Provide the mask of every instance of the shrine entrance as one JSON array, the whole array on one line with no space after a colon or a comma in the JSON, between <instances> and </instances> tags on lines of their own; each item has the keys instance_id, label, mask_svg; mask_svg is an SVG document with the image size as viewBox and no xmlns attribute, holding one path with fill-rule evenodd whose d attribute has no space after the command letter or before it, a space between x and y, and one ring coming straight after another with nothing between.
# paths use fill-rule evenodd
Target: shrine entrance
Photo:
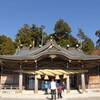
<instances>
[{"instance_id":1,"label":"shrine entrance","mask_svg":"<svg viewBox=\"0 0 100 100\"><path fill-rule=\"evenodd\" d=\"M78 88L76 86L78 85L76 83L77 79L76 75L71 75L70 78L70 88L71 90L76 89Z\"/></svg>"}]
</instances>

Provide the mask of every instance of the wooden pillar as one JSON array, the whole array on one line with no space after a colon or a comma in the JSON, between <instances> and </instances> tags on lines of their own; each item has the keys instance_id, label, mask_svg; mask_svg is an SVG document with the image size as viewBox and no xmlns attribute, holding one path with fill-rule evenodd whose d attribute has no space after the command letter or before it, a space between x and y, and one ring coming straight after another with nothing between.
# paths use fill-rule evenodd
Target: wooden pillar
<instances>
[{"instance_id":1,"label":"wooden pillar","mask_svg":"<svg viewBox=\"0 0 100 100\"><path fill-rule=\"evenodd\" d=\"M21 71L19 74L19 91L21 92L23 89L23 75ZM22 70L22 63L20 63L20 70Z\"/></svg>"},{"instance_id":2,"label":"wooden pillar","mask_svg":"<svg viewBox=\"0 0 100 100\"><path fill-rule=\"evenodd\" d=\"M67 89L66 92L69 93L70 91L70 83L69 74L66 80L66 83L67 87L66 85Z\"/></svg>"},{"instance_id":3,"label":"wooden pillar","mask_svg":"<svg viewBox=\"0 0 100 100\"><path fill-rule=\"evenodd\" d=\"M100 66L98 66L98 78L99 86L98 86L100 89Z\"/></svg>"},{"instance_id":4,"label":"wooden pillar","mask_svg":"<svg viewBox=\"0 0 100 100\"><path fill-rule=\"evenodd\" d=\"M38 93L38 80L35 74L35 82L34 93Z\"/></svg>"},{"instance_id":5,"label":"wooden pillar","mask_svg":"<svg viewBox=\"0 0 100 100\"><path fill-rule=\"evenodd\" d=\"M81 78L82 88L82 92L85 92L85 88L86 90L85 85L85 78L84 73L81 74Z\"/></svg>"}]
</instances>

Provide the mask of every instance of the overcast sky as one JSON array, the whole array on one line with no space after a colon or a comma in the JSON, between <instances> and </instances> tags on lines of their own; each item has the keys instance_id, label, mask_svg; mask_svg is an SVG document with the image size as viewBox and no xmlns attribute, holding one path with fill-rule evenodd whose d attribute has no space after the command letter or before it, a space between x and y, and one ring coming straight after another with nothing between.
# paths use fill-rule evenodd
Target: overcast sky
<instances>
[{"instance_id":1,"label":"overcast sky","mask_svg":"<svg viewBox=\"0 0 100 100\"><path fill-rule=\"evenodd\" d=\"M96 30L100 30L100 0L0 0L0 35L6 35L7 37L11 37L14 41L15 37L15 36L20 28L23 27L24 24L27 24L31 26L32 24L36 24L39 28L42 25L46 26L45 27L44 31L48 34L54 33L53 32L54 26L59 19L63 19L64 21L68 23L72 30L72 33L71 33L75 38L78 32L78 28L81 28L88 37L90 37L96 44L98 37L95 36L95 32Z\"/></svg>"}]
</instances>

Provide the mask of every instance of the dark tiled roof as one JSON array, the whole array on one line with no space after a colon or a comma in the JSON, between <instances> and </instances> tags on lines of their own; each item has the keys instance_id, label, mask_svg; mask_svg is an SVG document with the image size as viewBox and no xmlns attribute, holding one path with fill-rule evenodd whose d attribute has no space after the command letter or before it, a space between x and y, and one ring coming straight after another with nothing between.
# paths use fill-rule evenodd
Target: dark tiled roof
<instances>
[{"instance_id":1,"label":"dark tiled roof","mask_svg":"<svg viewBox=\"0 0 100 100\"><path fill-rule=\"evenodd\" d=\"M8 56L4 55L0 55L0 59L4 59L19 60L25 60L25 59L29 60L33 59L37 59L42 56L45 55L55 54L58 55L62 55L69 59L80 60L97 60L95 59L99 60L98 59L100 60L100 56L92 55L86 55L81 51L77 50L79 49L71 48L68 49L64 48L60 47L62 46L57 45L55 41L52 39L51 40L47 42L48 43L40 48L34 48L28 49L30 48L25 47L19 50L16 50L16 53L13 55Z\"/></svg>"}]
</instances>

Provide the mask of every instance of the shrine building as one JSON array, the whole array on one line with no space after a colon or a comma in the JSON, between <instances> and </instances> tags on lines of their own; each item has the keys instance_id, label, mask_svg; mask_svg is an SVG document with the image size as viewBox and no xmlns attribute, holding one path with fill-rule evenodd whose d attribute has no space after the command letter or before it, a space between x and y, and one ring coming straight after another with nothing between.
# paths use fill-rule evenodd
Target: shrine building
<instances>
[{"instance_id":1,"label":"shrine building","mask_svg":"<svg viewBox=\"0 0 100 100\"><path fill-rule=\"evenodd\" d=\"M55 81L62 84L64 81L65 83L67 88L66 89L67 93L74 89L80 90L80 88L83 92L87 89L94 89L99 88L100 90L100 56L98 55L87 55L82 52L79 48L69 48L71 47L64 48L59 45L56 44L55 40L51 38L45 45L38 48L28 47L19 48L14 55L0 55L0 79L0 88L1 90L6 89L12 89L10 90L16 89L20 91L25 90L34 90L34 93L38 93L38 91L43 89L43 85L46 80L49 84L51 80L51 79L55 79Z\"/></svg>"}]
</instances>

